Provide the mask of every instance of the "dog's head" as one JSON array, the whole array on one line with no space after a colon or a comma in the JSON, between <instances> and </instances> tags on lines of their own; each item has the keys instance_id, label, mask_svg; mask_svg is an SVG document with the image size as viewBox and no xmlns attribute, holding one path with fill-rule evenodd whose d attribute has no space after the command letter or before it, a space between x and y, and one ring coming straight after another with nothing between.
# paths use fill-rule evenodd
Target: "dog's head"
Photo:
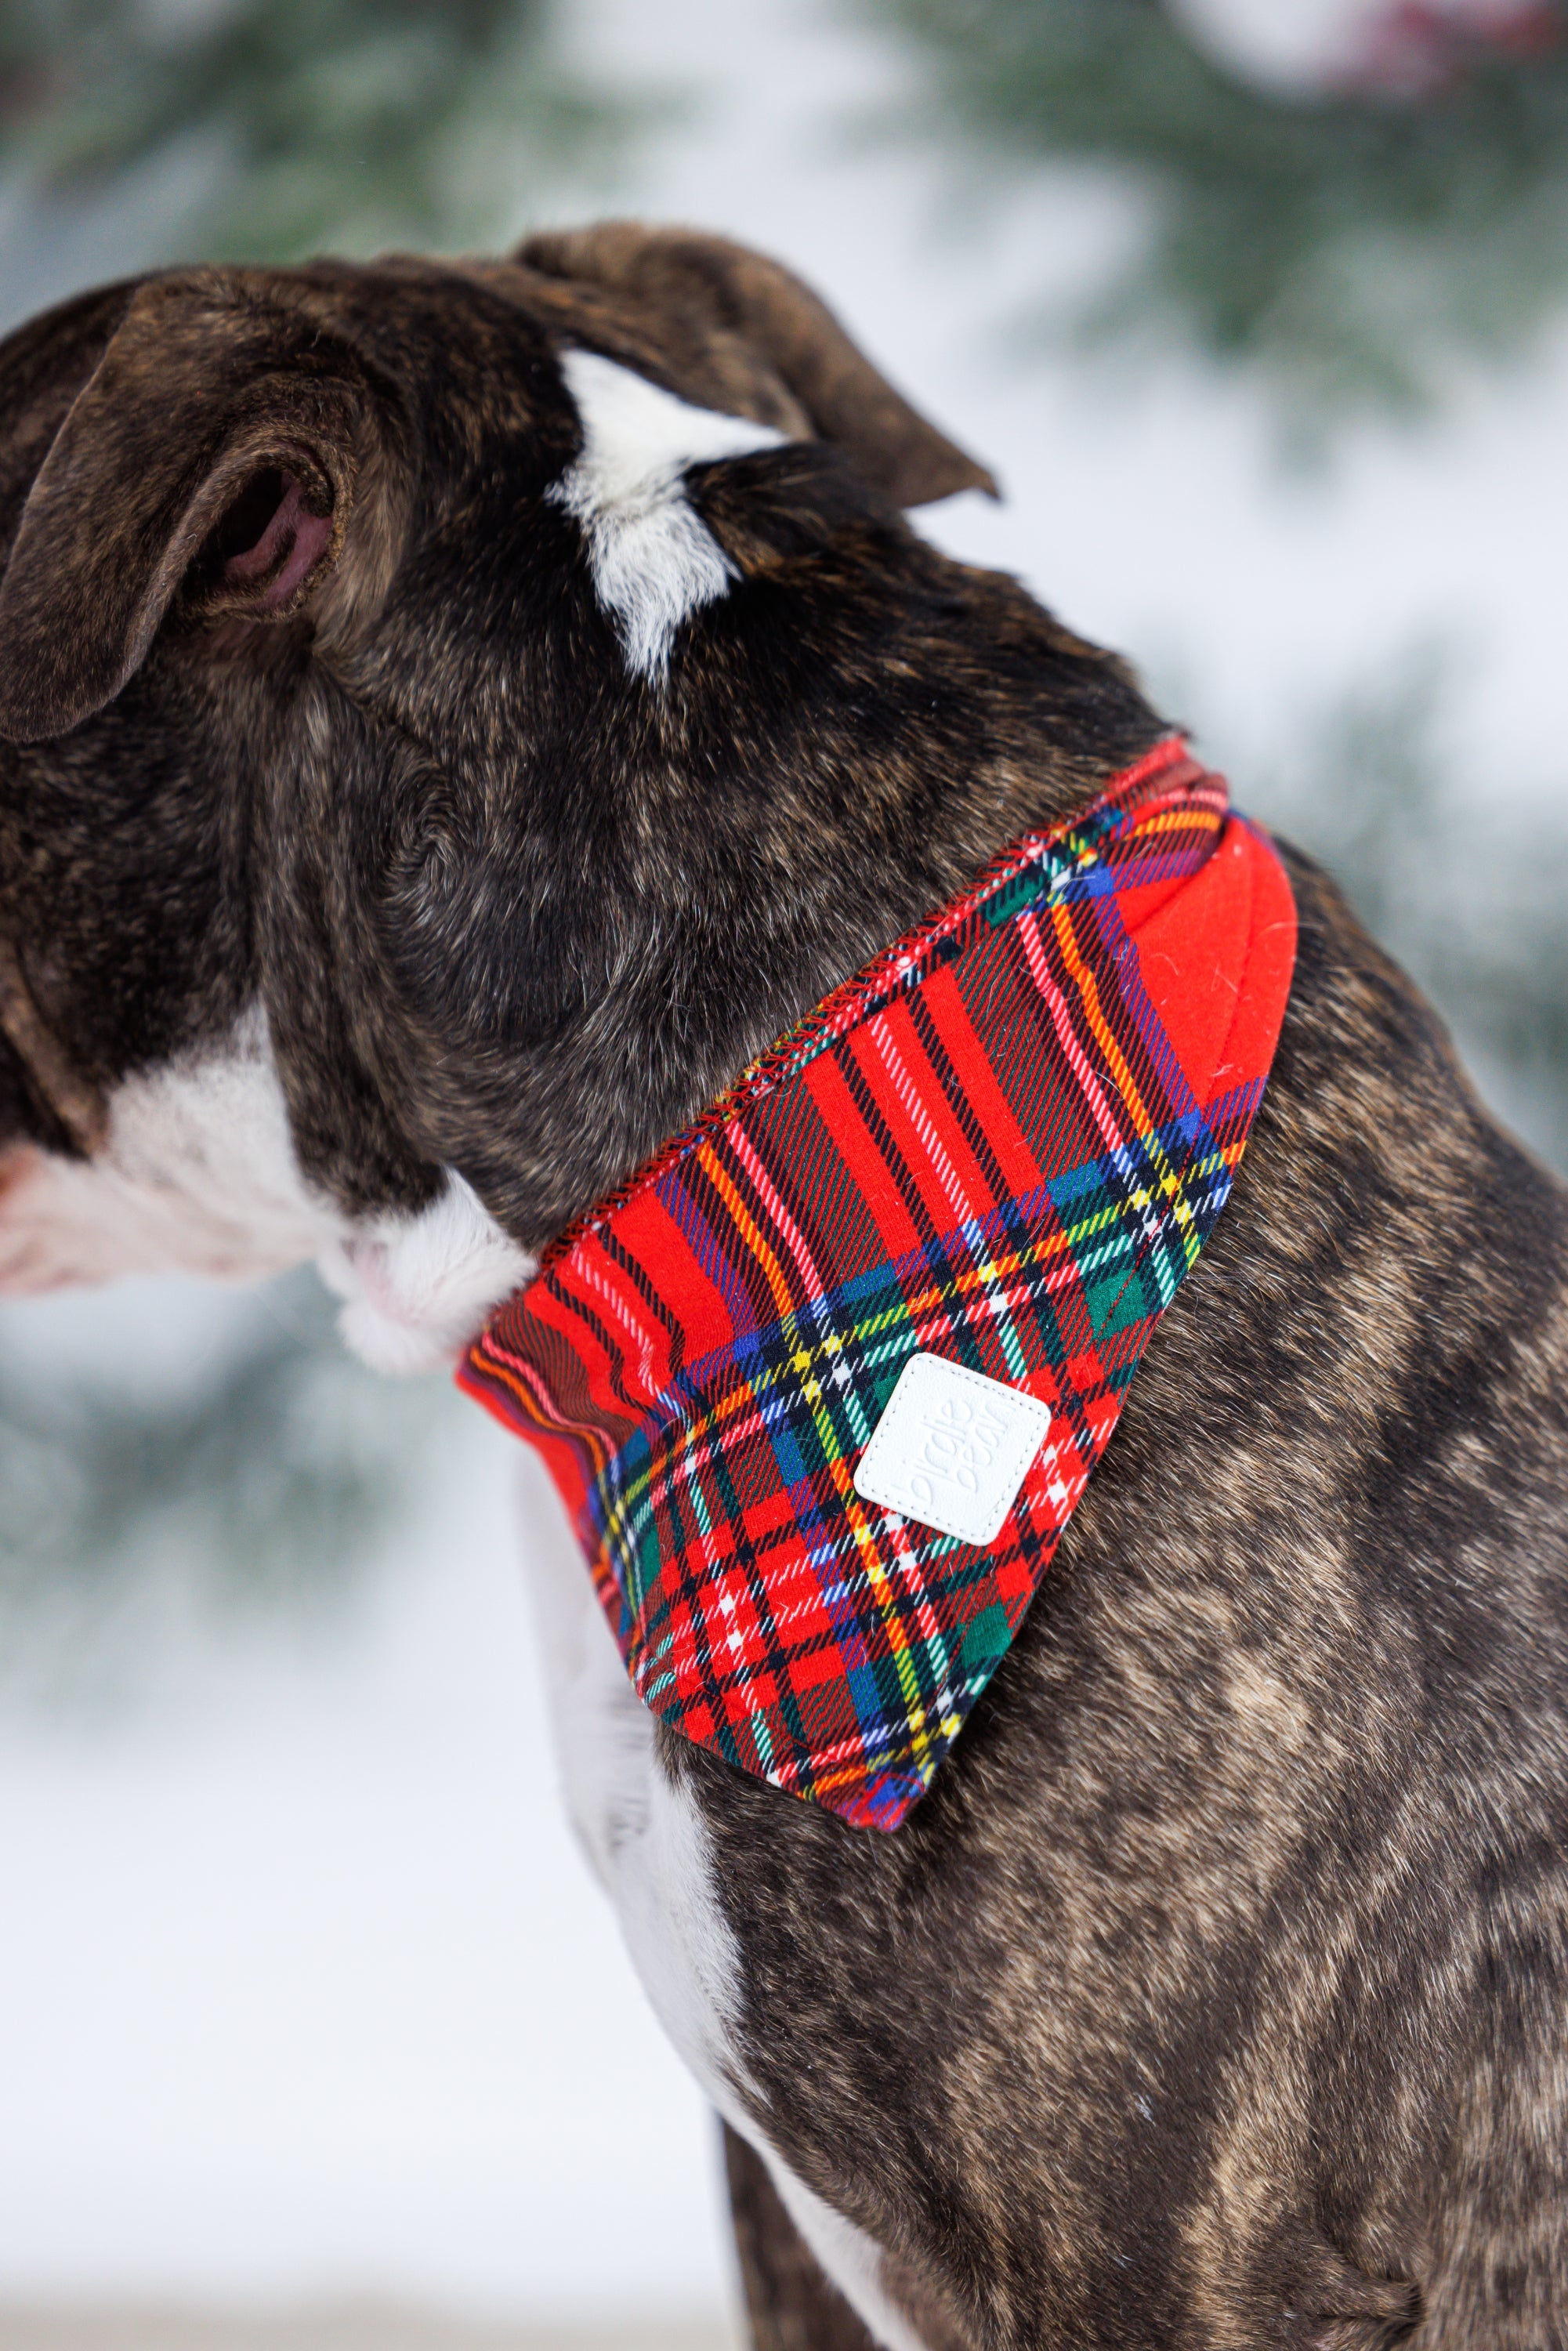
<instances>
[{"instance_id":1,"label":"dog's head","mask_svg":"<svg viewBox=\"0 0 1568 2351\"><path fill-rule=\"evenodd\" d=\"M528 1269L528 1254L754 1047L745 967L791 953L759 908L737 937L721 844L776 818L779 745L748 699L747 604L800 593L803 559L899 530L894 509L987 478L890 389L813 297L783 269L716 238L616 226L535 238L509 263L180 271L90 295L32 324L0 351L0 1287L4 1291L164 1266L250 1274L317 1254L350 1295L353 1334L388 1362L455 1346ZM724 602L729 627L704 639L696 623Z\"/></svg>"},{"instance_id":2,"label":"dog's head","mask_svg":"<svg viewBox=\"0 0 1568 2351\"><path fill-rule=\"evenodd\" d=\"M955 877L918 848L939 793L1015 756L979 722L981 668L1034 610L1019 595L954 627L952 583L898 510L989 479L890 389L817 300L781 267L714 238L616 225L532 239L510 262L179 271L91 294L31 324L0 350L0 1292L164 1266L250 1274L315 1254L350 1298L350 1333L382 1362L420 1361L456 1346L528 1270L529 1255L887 934L889 872L921 912ZM1085 653L1036 614L1044 637L1012 652L1071 663Z\"/></svg>"}]
</instances>

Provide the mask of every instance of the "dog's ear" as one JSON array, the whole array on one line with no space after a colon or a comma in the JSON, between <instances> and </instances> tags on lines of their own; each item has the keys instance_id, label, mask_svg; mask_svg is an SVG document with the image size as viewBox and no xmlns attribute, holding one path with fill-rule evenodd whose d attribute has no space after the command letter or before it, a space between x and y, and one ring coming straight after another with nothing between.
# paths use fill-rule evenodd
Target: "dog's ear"
<instances>
[{"instance_id":1,"label":"dog's ear","mask_svg":"<svg viewBox=\"0 0 1568 2351\"><path fill-rule=\"evenodd\" d=\"M26 743L62 735L115 697L140 665L172 603L198 622L232 614L261 622L292 617L314 596L340 557L366 445L370 400L356 358L308 310L269 300L264 284L242 272L198 272L145 282L65 417L28 494L0 586L0 738Z\"/></svg>"},{"instance_id":2,"label":"dog's ear","mask_svg":"<svg viewBox=\"0 0 1568 2351\"><path fill-rule=\"evenodd\" d=\"M683 395L703 405L723 406L727 389L744 393L759 367L770 374L810 434L846 451L871 483L902 507L924 504L969 487L998 495L994 478L907 403L862 353L827 307L785 267L747 248L704 233L651 228L637 223L606 223L585 230L536 234L518 248L516 260L543 276L619 298L640 311ZM777 413L762 421L785 422Z\"/></svg>"}]
</instances>

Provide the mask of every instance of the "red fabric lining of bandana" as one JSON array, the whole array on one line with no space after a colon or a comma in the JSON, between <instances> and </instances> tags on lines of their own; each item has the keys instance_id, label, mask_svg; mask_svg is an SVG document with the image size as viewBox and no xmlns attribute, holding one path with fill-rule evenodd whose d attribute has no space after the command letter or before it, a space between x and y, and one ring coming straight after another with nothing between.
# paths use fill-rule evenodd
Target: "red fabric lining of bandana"
<instances>
[{"instance_id":1,"label":"red fabric lining of bandana","mask_svg":"<svg viewBox=\"0 0 1568 2351\"><path fill-rule=\"evenodd\" d=\"M1015 1632L1113 1428L1142 1349L1221 1210L1270 1068L1293 970L1296 916L1287 878L1266 838L1227 810L1226 788L1170 739L1128 770L1078 820L1013 845L968 892L831 996L626 1186L559 1238L528 1288L499 1310L459 1371L460 1384L542 1454L582 1539L598 1593L638 1691L660 1715L734 1763L864 1826L895 1827L925 1788ZM903 1368L931 1353L1049 1402L1052 1426L994 1543L965 1544L859 1498L852 1473Z\"/></svg>"}]
</instances>

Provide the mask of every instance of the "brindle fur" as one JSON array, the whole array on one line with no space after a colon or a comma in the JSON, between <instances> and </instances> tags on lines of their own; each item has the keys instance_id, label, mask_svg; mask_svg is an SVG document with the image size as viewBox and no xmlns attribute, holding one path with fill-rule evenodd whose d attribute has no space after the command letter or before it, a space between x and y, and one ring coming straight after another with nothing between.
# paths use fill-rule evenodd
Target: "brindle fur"
<instances>
[{"instance_id":1,"label":"brindle fur","mask_svg":"<svg viewBox=\"0 0 1568 2351\"><path fill-rule=\"evenodd\" d=\"M824 2276L789 2220L761 2157L730 2127L723 2126L723 2138L727 2183L738 2265L757 2351L875 2351L873 2342L856 2314Z\"/></svg>"},{"instance_id":2,"label":"brindle fur","mask_svg":"<svg viewBox=\"0 0 1568 2351\"><path fill-rule=\"evenodd\" d=\"M84 298L0 348L0 920L39 1019L81 1083L101 1089L265 1002L304 1169L349 1209L421 1206L455 1165L517 1241L535 1248L695 1113L763 1043L1030 823L1065 814L1162 731L1126 673L1003 580L934 554L894 506L985 478L888 391L792 279L718 242L621 229L538 241L512 263L181 273ZM737 2056L792 2170L888 2250L890 2287L935 2346L1551 2346L1568 2340L1568 1588L1564 1495L1568 1235L1563 1192L1490 1123L1432 1015L1306 861L1291 859L1301 923L1299 968L1273 1075L1229 1208L1167 1315L1030 1616L925 1802L892 1838L853 1831L665 1735L663 1757L701 1805L744 1975ZM570 519L545 497L579 446L558 355L570 342L801 437L703 472L693 496L743 578L680 632L664 684L630 676ZM742 2156L737 2198L763 2351L862 2342ZM280 614L223 581L254 478L292 469L333 544ZM0 1142L70 1147L32 1069L0 1048Z\"/></svg>"}]
</instances>

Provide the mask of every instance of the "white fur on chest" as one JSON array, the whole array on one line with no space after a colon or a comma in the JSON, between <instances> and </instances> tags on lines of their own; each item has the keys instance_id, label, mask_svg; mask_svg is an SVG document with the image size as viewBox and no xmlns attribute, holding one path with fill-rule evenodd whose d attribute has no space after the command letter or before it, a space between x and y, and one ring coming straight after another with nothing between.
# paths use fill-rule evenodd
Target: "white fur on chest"
<instances>
[{"instance_id":1,"label":"white fur on chest","mask_svg":"<svg viewBox=\"0 0 1568 2351\"><path fill-rule=\"evenodd\" d=\"M706 1831L694 1802L660 1764L653 1718L636 1696L600 1607L580 1550L544 1476L530 1466L526 1489L528 1558L552 1721L569 1813L594 1870L616 1908L630 1955L663 2027L717 2110L764 2158L789 2213L825 2273L887 2351L925 2351L917 2335L883 2290L883 2252L873 2240L805 2186L770 2146L754 2110L766 2103L747 2075L737 2042L741 2003L741 1954L717 1898Z\"/></svg>"},{"instance_id":2,"label":"white fur on chest","mask_svg":"<svg viewBox=\"0 0 1568 2351\"><path fill-rule=\"evenodd\" d=\"M743 2079L732 2041L739 2003L739 1954L715 1896L706 1833L694 1805L659 1763L653 1718L636 1697L598 1603L582 1553L543 1472L530 1464L527 1475L528 1553L534 1604L543 1653L548 1700L569 1815L595 1873L614 1905L634 1964L663 2026L708 2095L729 2120L737 2120Z\"/></svg>"}]
</instances>

